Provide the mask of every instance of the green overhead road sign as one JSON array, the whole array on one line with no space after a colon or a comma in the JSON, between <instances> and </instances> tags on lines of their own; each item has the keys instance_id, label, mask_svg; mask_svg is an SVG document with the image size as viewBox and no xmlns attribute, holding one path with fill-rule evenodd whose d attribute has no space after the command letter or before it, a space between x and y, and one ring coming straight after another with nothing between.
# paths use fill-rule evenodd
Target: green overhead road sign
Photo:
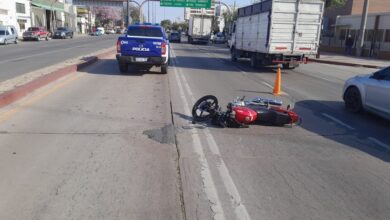
<instances>
[{"instance_id":1,"label":"green overhead road sign","mask_svg":"<svg viewBox=\"0 0 390 220\"><path fill-rule=\"evenodd\" d=\"M211 0L160 0L160 6L167 7L181 7L198 8L211 8Z\"/></svg>"}]
</instances>

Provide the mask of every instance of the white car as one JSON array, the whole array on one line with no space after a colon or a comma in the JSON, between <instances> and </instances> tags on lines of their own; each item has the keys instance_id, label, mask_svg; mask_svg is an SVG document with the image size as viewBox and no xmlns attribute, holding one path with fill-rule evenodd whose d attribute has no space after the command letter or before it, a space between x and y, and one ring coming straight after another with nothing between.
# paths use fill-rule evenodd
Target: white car
<instances>
[{"instance_id":1,"label":"white car","mask_svg":"<svg viewBox=\"0 0 390 220\"><path fill-rule=\"evenodd\" d=\"M347 80L345 83L343 91L343 97L345 104L346 109L352 112L356 113L365 110L369 111L381 116L390 120L390 66L376 72L372 74L360 76L356 76Z\"/></svg>"}]
</instances>

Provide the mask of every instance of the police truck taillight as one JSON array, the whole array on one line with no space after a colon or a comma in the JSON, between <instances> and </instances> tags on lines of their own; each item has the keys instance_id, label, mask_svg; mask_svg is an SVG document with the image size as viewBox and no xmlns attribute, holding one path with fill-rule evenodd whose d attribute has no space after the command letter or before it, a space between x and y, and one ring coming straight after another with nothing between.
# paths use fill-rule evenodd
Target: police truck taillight
<instances>
[{"instance_id":1,"label":"police truck taillight","mask_svg":"<svg viewBox=\"0 0 390 220\"><path fill-rule=\"evenodd\" d=\"M167 52L167 46L165 42L163 42L161 46L162 51L162 55L165 55Z\"/></svg>"},{"instance_id":2,"label":"police truck taillight","mask_svg":"<svg viewBox=\"0 0 390 220\"><path fill-rule=\"evenodd\" d=\"M118 40L116 45L117 53L120 53L121 51L121 44L120 40Z\"/></svg>"}]
</instances>

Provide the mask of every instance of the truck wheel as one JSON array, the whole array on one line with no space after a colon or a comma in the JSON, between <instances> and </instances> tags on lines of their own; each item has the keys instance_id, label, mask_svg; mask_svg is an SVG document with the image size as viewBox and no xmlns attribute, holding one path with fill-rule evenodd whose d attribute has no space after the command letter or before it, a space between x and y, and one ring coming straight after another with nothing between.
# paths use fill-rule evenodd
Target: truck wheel
<instances>
[{"instance_id":1,"label":"truck wheel","mask_svg":"<svg viewBox=\"0 0 390 220\"><path fill-rule=\"evenodd\" d=\"M233 48L231 50L231 60L232 62L236 62L237 60L236 50L237 49Z\"/></svg>"},{"instance_id":2,"label":"truck wheel","mask_svg":"<svg viewBox=\"0 0 390 220\"><path fill-rule=\"evenodd\" d=\"M257 57L256 53L254 53L251 55L250 64L252 68L257 68L258 66L257 61Z\"/></svg>"},{"instance_id":3,"label":"truck wheel","mask_svg":"<svg viewBox=\"0 0 390 220\"><path fill-rule=\"evenodd\" d=\"M167 64L163 64L162 66L161 64L161 73L163 74L167 74L168 72L168 65Z\"/></svg>"},{"instance_id":4,"label":"truck wheel","mask_svg":"<svg viewBox=\"0 0 390 220\"><path fill-rule=\"evenodd\" d=\"M126 73L128 70L128 64L126 63L119 63L119 69L121 73Z\"/></svg>"}]
</instances>

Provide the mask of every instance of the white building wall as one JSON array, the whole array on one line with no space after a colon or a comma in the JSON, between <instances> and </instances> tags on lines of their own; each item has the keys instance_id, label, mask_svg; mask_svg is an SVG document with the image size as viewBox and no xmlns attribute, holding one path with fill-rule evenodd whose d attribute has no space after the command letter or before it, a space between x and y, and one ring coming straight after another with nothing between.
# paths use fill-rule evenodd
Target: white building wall
<instances>
[{"instance_id":1,"label":"white building wall","mask_svg":"<svg viewBox=\"0 0 390 220\"><path fill-rule=\"evenodd\" d=\"M27 30L30 26L31 28L31 10L30 1L28 0L17 0L15 1L14 1L15 15L15 20L14 25L18 31L19 36L22 36L23 32ZM19 3L24 5L25 11L24 13L20 13L16 12L16 3Z\"/></svg>"},{"instance_id":2,"label":"white building wall","mask_svg":"<svg viewBox=\"0 0 390 220\"><path fill-rule=\"evenodd\" d=\"M18 31L18 35L21 36L24 31L31 26L31 14L30 1L28 0L0 0L0 25L10 25L14 26L17 30ZM18 13L16 10L16 3L19 3L24 5L24 13Z\"/></svg>"}]
</instances>

